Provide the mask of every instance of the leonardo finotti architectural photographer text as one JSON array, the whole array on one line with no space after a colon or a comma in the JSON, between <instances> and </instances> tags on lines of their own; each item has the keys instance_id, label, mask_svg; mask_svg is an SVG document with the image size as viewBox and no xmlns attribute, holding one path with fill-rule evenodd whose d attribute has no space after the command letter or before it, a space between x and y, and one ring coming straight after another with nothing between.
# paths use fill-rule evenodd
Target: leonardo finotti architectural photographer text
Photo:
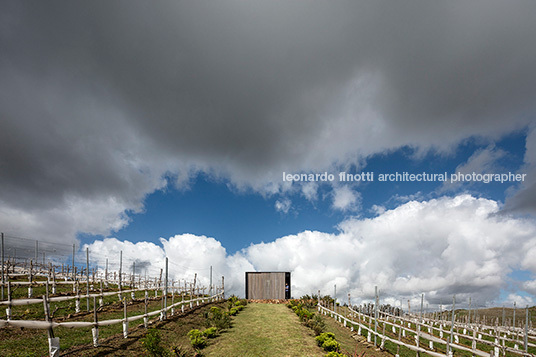
<instances>
[{"instance_id":1,"label":"leonardo finotti architectural photographer text","mask_svg":"<svg viewBox=\"0 0 536 357\"><path fill-rule=\"evenodd\" d=\"M400 172L386 173L362 172L357 174L353 174L345 172L340 172L336 174L326 172L320 173L308 173L295 174L283 172L283 181L288 182L331 182L335 181L342 182L371 182L375 181L384 182L445 182L450 181L450 183L465 182L470 182L489 183L496 182L500 183L511 182L524 182L527 174L511 173L513 172L503 173L465 173L457 172L449 175L447 172L441 173L429 173L425 172L419 173Z\"/></svg>"}]
</instances>

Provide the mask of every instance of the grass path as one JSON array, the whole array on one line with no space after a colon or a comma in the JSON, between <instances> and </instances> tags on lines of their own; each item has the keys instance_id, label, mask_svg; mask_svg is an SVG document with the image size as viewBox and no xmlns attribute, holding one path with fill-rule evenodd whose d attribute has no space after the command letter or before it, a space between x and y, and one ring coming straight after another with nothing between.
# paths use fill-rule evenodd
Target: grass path
<instances>
[{"instance_id":1,"label":"grass path","mask_svg":"<svg viewBox=\"0 0 536 357\"><path fill-rule=\"evenodd\" d=\"M315 344L313 331L299 323L297 316L283 304L268 304L250 303L234 320L233 327L213 341L202 353L206 356L227 356L254 357L305 356L309 357L324 356L325 352Z\"/></svg>"}]
</instances>

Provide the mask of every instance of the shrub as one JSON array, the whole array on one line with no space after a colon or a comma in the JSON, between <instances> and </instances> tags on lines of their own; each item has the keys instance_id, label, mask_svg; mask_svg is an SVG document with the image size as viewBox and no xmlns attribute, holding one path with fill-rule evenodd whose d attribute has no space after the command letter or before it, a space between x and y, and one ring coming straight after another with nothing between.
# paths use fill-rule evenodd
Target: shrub
<instances>
[{"instance_id":1,"label":"shrub","mask_svg":"<svg viewBox=\"0 0 536 357\"><path fill-rule=\"evenodd\" d=\"M229 313L225 312L226 313L223 313L219 319L215 319L214 322L214 327L215 327L219 330L227 329L231 327L231 321Z\"/></svg>"},{"instance_id":2,"label":"shrub","mask_svg":"<svg viewBox=\"0 0 536 357\"><path fill-rule=\"evenodd\" d=\"M187 334L194 349L201 349L205 347L207 343L207 339L202 332L197 329L192 329Z\"/></svg>"},{"instance_id":3,"label":"shrub","mask_svg":"<svg viewBox=\"0 0 536 357\"><path fill-rule=\"evenodd\" d=\"M309 309L317 306L318 298L318 296L316 295L308 296L310 295L305 295L300 298L301 303L305 305L305 307Z\"/></svg>"},{"instance_id":4,"label":"shrub","mask_svg":"<svg viewBox=\"0 0 536 357\"><path fill-rule=\"evenodd\" d=\"M298 306L300 304L300 300L292 299L288 301L287 305L290 309L291 308L294 306Z\"/></svg>"},{"instance_id":5,"label":"shrub","mask_svg":"<svg viewBox=\"0 0 536 357\"><path fill-rule=\"evenodd\" d=\"M326 332L322 333L314 339L317 341L318 346L322 346L325 341L329 339L331 339L335 340L335 335L331 332Z\"/></svg>"},{"instance_id":6,"label":"shrub","mask_svg":"<svg viewBox=\"0 0 536 357\"><path fill-rule=\"evenodd\" d=\"M311 312L306 309L303 308L299 310L298 309L297 313L301 322L304 322L310 320L314 315L315 314Z\"/></svg>"},{"instance_id":7,"label":"shrub","mask_svg":"<svg viewBox=\"0 0 536 357\"><path fill-rule=\"evenodd\" d=\"M239 301L238 297L237 297L234 295L233 295L228 298L228 307L229 311L234 305L235 307L235 303Z\"/></svg>"},{"instance_id":8,"label":"shrub","mask_svg":"<svg viewBox=\"0 0 536 357\"><path fill-rule=\"evenodd\" d=\"M314 315L314 313L310 312L300 300L291 300L287 303L287 307L291 308L298 316L301 322L305 322L312 318Z\"/></svg>"},{"instance_id":9,"label":"shrub","mask_svg":"<svg viewBox=\"0 0 536 357\"><path fill-rule=\"evenodd\" d=\"M203 335L208 338L215 338L217 335L217 328L215 327L211 327L209 328L208 328L203 331Z\"/></svg>"},{"instance_id":10,"label":"shrub","mask_svg":"<svg viewBox=\"0 0 536 357\"><path fill-rule=\"evenodd\" d=\"M205 325L208 327L214 327L218 330L222 330L225 329L230 328L231 324L231 320L227 312L223 312L220 308L213 306L208 313L205 313Z\"/></svg>"},{"instance_id":11,"label":"shrub","mask_svg":"<svg viewBox=\"0 0 536 357\"><path fill-rule=\"evenodd\" d=\"M159 331L155 328L148 330L144 338L141 339L141 342L149 354L150 356L159 357L168 355L166 350L160 345L161 341L161 337Z\"/></svg>"},{"instance_id":12,"label":"shrub","mask_svg":"<svg viewBox=\"0 0 536 357\"><path fill-rule=\"evenodd\" d=\"M218 316L222 314L222 310L218 307L214 306L210 308L210 313L214 316Z\"/></svg>"},{"instance_id":13,"label":"shrub","mask_svg":"<svg viewBox=\"0 0 536 357\"><path fill-rule=\"evenodd\" d=\"M328 351L338 351L340 348L340 343L338 342L334 339L329 339L325 340L321 347L325 350Z\"/></svg>"},{"instance_id":14,"label":"shrub","mask_svg":"<svg viewBox=\"0 0 536 357\"><path fill-rule=\"evenodd\" d=\"M240 311L248 304L247 299L239 299L235 296L233 294L228 300L228 310L231 312L235 308L236 312L234 311L230 314L234 316L239 311Z\"/></svg>"},{"instance_id":15,"label":"shrub","mask_svg":"<svg viewBox=\"0 0 536 357\"><path fill-rule=\"evenodd\" d=\"M325 323L323 319L320 315L314 315L314 317L304 323L307 327L311 328L314 331L316 336L320 335L324 331L325 327Z\"/></svg>"}]
</instances>

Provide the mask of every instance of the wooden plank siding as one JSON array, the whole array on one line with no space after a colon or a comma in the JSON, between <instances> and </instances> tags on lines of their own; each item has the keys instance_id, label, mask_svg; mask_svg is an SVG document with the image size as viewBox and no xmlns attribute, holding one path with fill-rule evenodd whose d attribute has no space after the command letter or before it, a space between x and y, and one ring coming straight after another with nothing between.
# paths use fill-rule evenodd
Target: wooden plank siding
<instances>
[{"instance_id":1,"label":"wooden plank siding","mask_svg":"<svg viewBox=\"0 0 536 357\"><path fill-rule=\"evenodd\" d=\"M246 298L251 299L288 299L290 296L290 273L286 272L246 272ZM286 283L288 284L288 288L286 290Z\"/></svg>"}]
</instances>

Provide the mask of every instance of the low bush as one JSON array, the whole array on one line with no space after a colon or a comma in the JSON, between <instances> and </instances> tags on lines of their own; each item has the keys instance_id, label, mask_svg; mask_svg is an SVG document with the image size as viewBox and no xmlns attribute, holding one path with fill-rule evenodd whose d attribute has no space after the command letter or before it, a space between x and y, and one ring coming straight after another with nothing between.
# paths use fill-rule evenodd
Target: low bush
<instances>
[{"instance_id":1,"label":"low bush","mask_svg":"<svg viewBox=\"0 0 536 357\"><path fill-rule=\"evenodd\" d=\"M314 295L314 293L312 296L306 295L302 296L300 300L301 300L304 305L308 308L313 308L317 306L318 299L318 295Z\"/></svg>"},{"instance_id":2,"label":"low bush","mask_svg":"<svg viewBox=\"0 0 536 357\"><path fill-rule=\"evenodd\" d=\"M297 313L301 322L305 322L309 320L315 316L315 314L304 308L303 308L299 310L298 309Z\"/></svg>"},{"instance_id":3,"label":"low bush","mask_svg":"<svg viewBox=\"0 0 536 357\"><path fill-rule=\"evenodd\" d=\"M168 356L167 351L160 345L161 341L161 337L159 331L155 328L148 330L145 336L141 339L141 343L144 347L150 356L157 357Z\"/></svg>"},{"instance_id":4,"label":"low bush","mask_svg":"<svg viewBox=\"0 0 536 357\"><path fill-rule=\"evenodd\" d=\"M300 302L300 300L293 299L288 301L287 306L288 307L292 309L295 307L299 306Z\"/></svg>"},{"instance_id":5,"label":"low bush","mask_svg":"<svg viewBox=\"0 0 536 357\"><path fill-rule=\"evenodd\" d=\"M229 310L233 307L234 307L237 302L239 302L239 298L234 295L231 295L228 299L228 310Z\"/></svg>"},{"instance_id":6,"label":"low bush","mask_svg":"<svg viewBox=\"0 0 536 357\"><path fill-rule=\"evenodd\" d=\"M214 306L210 308L209 312L215 316L221 315L222 313L222 312L221 308L217 307L218 306Z\"/></svg>"},{"instance_id":7,"label":"low bush","mask_svg":"<svg viewBox=\"0 0 536 357\"><path fill-rule=\"evenodd\" d=\"M338 351L340 348L340 343L338 342L334 339L327 339L322 345L321 347L325 350L328 351Z\"/></svg>"},{"instance_id":8,"label":"low bush","mask_svg":"<svg viewBox=\"0 0 536 357\"><path fill-rule=\"evenodd\" d=\"M229 313L225 312L218 307L212 306L209 311L204 314L205 320L205 324L207 328L211 327L215 327L217 330L221 330L226 329L231 327L231 321Z\"/></svg>"},{"instance_id":9,"label":"low bush","mask_svg":"<svg viewBox=\"0 0 536 357\"><path fill-rule=\"evenodd\" d=\"M304 303L299 300L291 300L287 303L287 307L291 308L298 316L301 322L305 322L312 318L315 314L309 311L307 307L304 304Z\"/></svg>"},{"instance_id":10,"label":"low bush","mask_svg":"<svg viewBox=\"0 0 536 357\"><path fill-rule=\"evenodd\" d=\"M201 349L205 347L207 343L207 339L201 331L197 329L193 329L189 331L187 335L189 338L193 348L196 349Z\"/></svg>"},{"instance_id":11,"label":"low bush","mask_svg":"<svg viewBox=\"0 0 536 357\"><path fill-rule=\"evenodd\" d=\"M320 335L324 331L325 327L325 323L323 319L320 315L316 315L311 319L309 320L304 323L305 325L313 330L316 336Z\"/></svg>"},{"instance_id":12,"label":"low bush","mask_svg":"<svg viewBox=\"0 0 536 357\"><path fill-rule=\"evenodd\" d=\"M212 327L208 328L203 331L203 335L208 338L213 338L217 337L218 333L217 328L215 327Z\"/></svg>"},{"instance_id":13,"label":"low bush","mask_svg":"<svg viewBox=\"0 0 536 357\"><path fill-rule=\"evenodd\" d=\"M227 329L231 327L231 322L230 315L226 312L224 312L218 319L214 319L213 322L213 326L217 328L218 330L222 330Z\"/></svg>"},{"instance_id":14,"label":"low bush","mask_svg":"<svg viewBox=\"0 0 536 357\"><path fill-rule=\"evenodd\" d=\"M324 332L315 338L317 342L317 344L321 347L326 351L331 352L331 351L338 352L340 348L340 343L335 340L335 336L333 333L329 332Z\"/></svg>"},{"instance_id":15,"label":"low bush","mask_svg":"<svg viewBox=\"0 0 536 357\"><path fill-rule=\"evenodd\" d=\"M315 339L317 342L318 346L322 346L322 345L326 340L331 339L335 339L335 335L331 332L324 332L315 338Z\"/></svg>"}]
</instances>

